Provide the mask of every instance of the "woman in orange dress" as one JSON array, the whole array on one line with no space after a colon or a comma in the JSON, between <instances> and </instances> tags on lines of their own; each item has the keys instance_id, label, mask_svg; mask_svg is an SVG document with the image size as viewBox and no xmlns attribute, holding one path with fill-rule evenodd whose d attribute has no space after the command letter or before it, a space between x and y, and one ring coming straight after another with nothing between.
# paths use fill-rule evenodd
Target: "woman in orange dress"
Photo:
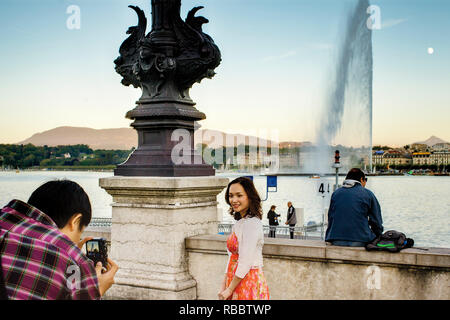
<instances>
[{"instance_id":1,"label":"woman in orange dress","mask_svg":"<svg viewBox=\"0 0 450 320\"><path fill-rule=\"evenodd\" d=\"M229 256L228 263L219 294L218 295L220 300L269 300L269 292L265 277L262 269L263 265L262 250L264 242L262 220L262 215L261 200L252 181L245 177L241 177L230 182L226 190L225 199L230 206L230 213L237 221L233 226L232 231L227 241L227 249Z\"/></svg>"}]
</instances>

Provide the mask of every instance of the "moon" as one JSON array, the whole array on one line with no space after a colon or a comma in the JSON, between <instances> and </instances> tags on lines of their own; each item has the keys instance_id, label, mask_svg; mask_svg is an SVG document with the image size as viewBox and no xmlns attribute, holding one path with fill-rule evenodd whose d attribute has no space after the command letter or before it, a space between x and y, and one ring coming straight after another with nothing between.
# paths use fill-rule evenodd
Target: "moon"
<instances>
[{"instance_id":1,"label":"moon","mask_svg":"<svg viewBox=\"0 0 450 320\"><path fill-rule=\"evenodd\" d=\"M430 55L434 53L434 49L431 47L429 47L427 51L428 51L428 55L429 53Z\"/></svg>"}]
</instances>

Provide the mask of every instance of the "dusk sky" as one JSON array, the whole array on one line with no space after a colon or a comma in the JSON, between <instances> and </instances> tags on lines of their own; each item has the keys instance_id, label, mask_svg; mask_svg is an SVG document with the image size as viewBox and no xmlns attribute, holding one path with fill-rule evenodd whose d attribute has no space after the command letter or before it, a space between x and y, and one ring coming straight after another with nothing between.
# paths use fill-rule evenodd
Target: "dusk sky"
<instances>
[{"instance_id":1,"label":"dusk sky","mask_svg":"<svg viewBox=\"0 0 450 320\"><path fill-rule=\"evenodd\" d=\"M278 130L280 140L313 141L320 111L319 102L325 93L327 77L332 69L337 45L343 37L343 15L354 0L182 0L182 19L193 6L206 6L198 14L210 19L202 30L212 37L222 52L222 62L212 80L206 79L192 88L191 95L198 109L206 114L207 119L201 122L202 127L233 133L240 133L250 130ZM126 7L130 4L139 6L147 15L149 33L151 25L150 0L0 0L1 71L0 86L0 143L16 143L34 134L60 126L80 126L98 129L128 127L131 121L124 118L127 111L133 109L141 94L141 90L121 85L121 78L114 70L114 62L129 26L138 24L135 12ZM450 0L372 0L370 4L379 6L381 15L381 30L373 30L374 77L373 94L373 144L399 146L426 139L432 134L450 142ZM71 4L80 7L80 29L69 29L65 23L71 14L66 12Z\"/></svg>"}]
</instances>

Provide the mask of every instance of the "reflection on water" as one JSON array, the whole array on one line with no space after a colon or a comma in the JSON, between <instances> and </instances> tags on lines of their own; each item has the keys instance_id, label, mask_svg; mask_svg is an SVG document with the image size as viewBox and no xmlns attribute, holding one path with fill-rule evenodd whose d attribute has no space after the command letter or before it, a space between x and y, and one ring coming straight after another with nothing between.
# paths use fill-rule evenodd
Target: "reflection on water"
<instances>
[{"instance_id":1,"label":"reflection on water","mask_svg":"<svg viewBox=\"0 0 450 320\"><path fill-rule=\"evenodd\" d=\"M449 247L450 235L450 196L450 178L446 177L410 176L399 176L397 177L370 177L366 187L373 191L380 202L385 230L393 229L404 232L407 236L413 238L418 246ZM43 183L50 180L66 178L75 181L81 185L89 195L95 217L111 217L111 206L112 198L98 184L98 178L112 176L113 172L72 172L36 171L34 172L0 172L0 205L5 206L9 200L16 198L25 201L29 198L31 192ZM329 177L318 179L311 179L307 177L283 176L278 178L278 187L276 193L269 193L267 201L263 202L263 224L269 224L266 215L271 205L277 205L276 212L280 214L281 226L286 220L287 202L291 200L295 208L304 208L304 223L311 221L321 222L321 214L328 206L330 197L334 182L334 177ZM262 198L266 198L266 177L256 175L254 182ZM219 207L223 210L223 221L232 222L232 217L227 214L227 206L224 199L224 190L218 196ZM325 192L330 184L330 193L326 192L324 198L318 191L321 182L325 184ZM222 175L234 179L236 175ZM342 184L343 177L339 179Z\"/></svg>"}]
</instances>

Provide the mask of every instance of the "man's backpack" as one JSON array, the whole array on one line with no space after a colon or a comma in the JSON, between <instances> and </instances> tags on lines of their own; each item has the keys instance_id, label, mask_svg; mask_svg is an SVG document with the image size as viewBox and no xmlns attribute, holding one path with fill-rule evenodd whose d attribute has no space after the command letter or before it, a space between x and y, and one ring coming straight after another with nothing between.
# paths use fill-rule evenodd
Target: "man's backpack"
<instances>
[{"instance_id":1,"label":"man's backpack","mask_svg":"<svg viewBox=\"0 0 450 320\"><path fill-rule=\"evenodd\" d=\"M366 250L371 251L381 251L398 252L403 249L413 247L414 243L414 240L406 237L404 233L393 230L389 230L384 233L376 238L365 246Z\"/></svg>"}]
</instances>

